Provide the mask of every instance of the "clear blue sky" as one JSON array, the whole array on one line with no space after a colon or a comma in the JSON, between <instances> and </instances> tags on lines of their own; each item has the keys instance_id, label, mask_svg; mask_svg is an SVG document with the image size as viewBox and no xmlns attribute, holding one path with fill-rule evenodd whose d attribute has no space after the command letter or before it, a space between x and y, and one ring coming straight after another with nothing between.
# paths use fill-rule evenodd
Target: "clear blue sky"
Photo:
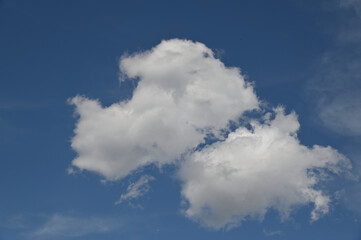
<instances>
[{"instance_id":1,"label":"clear blue sky","mask_svg":"<svg viewBox=\"0 0 361 240\"><path fill-rule=\"evenodd\" d=\"M357 0L305 1L300 0L286 1L250 1L44 1L0 0L0 240L35 239L208 239L330 239L361 240L361 186L357 179L361 174L361 59L361 2ZM252 192L246 191L240 196L246 196L245 213L235 212L241 224L228 230L227 225L214 227L206 216L187 215L186 211L196 205L184 191L186 183L194 180L183 164L192 166L192 158L164 159L167 164L162 163L137 165L127 172L122 172L126 165L107 173L101 170L108 156L122 164L123 158L116 152L119 147L110 137L110 143L98 141L92 144L100 151L95 168L75 163L74 159L84 156L86 165L93 146L87 145L77 148L74 136L79 137L79 142L86 138L82 129L74 130L83 123L75 109L68 101L76 96L85 96L87 100L98 99L103 107L131 99L135 88L131 71L139 71L135 76L139 82L147 82L148 66L129 57L148 50L167 40L174 38L202 43L204 47L213 51L215 61L222 61L226 67L237 67L253 86L261 108L266 112L277 106L283 106L287 114L297 113L300 127L296 137L302 145L310 147L314 145L330 146L348 159L353 168L338 175L326 168L327 180L312 187L329 196L328 211L316 221L311 222L310 215L315 206L313 200L292 204L291 214L283 220L276 204L267 203L263 220L251 216L254 211L247 208L254 197L264 198L264 190L257 185ZM220 210L205 198L203 207L211 212ZM204 145L215 146L209 139L189 153L202 152ZM269 198L282 202L287 195L271 193ZM120 73L119 64L122 56L130 62ZM253 188L254 180L245 180L243 188ZM288 180L270 174L270 179L283 183ZM128 125L113 118L117 129ZM126 136L119 133L121 138L138 139L128 131ZM130 152L129 157L137 156L144 153ZM288 171L281 162L279 171ZM123 74L128 75L122 83L119 79ZM262 118L263 112L250 117ZM194 65L186 63L181 69ZM242 151L235 159L244 157ZM160 139L165 131L159 130ZM117 154L109 156L113 149ZM164 77L161 67L159 76ZM137 195L131 196L132 188ZM181 54L187 54L187 47ZM141 144L135 140L134 145Z\"/></svg>"}]
</instances>

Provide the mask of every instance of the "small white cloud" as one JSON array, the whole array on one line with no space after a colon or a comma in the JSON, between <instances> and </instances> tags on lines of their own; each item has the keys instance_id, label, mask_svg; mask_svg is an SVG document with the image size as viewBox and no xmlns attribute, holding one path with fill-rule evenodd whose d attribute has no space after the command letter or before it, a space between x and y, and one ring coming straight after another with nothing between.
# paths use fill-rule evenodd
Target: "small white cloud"
<instances>
[{"instance_id":1,"label":"small white cloud","mask_svg":"<svg viewBox=\"0 0 361 240\"><path fill-rule=\"evenodd\" d=\"M235 120L246 111L258 108L258 100L251 85L245 81L238 68L228 68L219 60L215 58L213 52L202 43L184 40L174 39L167 41L162 41L159 45L148 51L130 56L123 56L120 62L120 68L123 74L131 78L139 78L140 80L130 100L114 104L108 107L102 107L98 100L92 100L78 96L69 101L76 106L76 112L79 116L71 146L79 154L71 163L78 168L93 171L101 174L110 180L115 180L126 176L137 168L154 163L158 165L172 163L187 151L191 150L201 143L207 133L211 132L215 133L226 126L229 120Z\"/></svg>"},{"instance_id":2,"label":"small white cloud","mask_svg":"<svg viewBox=\"0 0 361 240\"><path fill-rule=\"evenodd\" d=\"M139 198L140 197L146 194L149 190L150 189L149 182L154 180L154 177L147 175L143 175L135 183L131 183L127 188L127 189L126 193L122 194L117 202L115 202L115 204L119 204L123 202L124 201L128 201Z\"/></svg>"},{"instance_id":3,"label":"small white cloud","mask_svg":"<svg viewBox=\"0 0 361 240\"><path fill-rule=\"evenodd\" d=\"M263 228L263 233L267 236L271 236L280 235L283 233L279 230L273 231L268 231L264 229Z\"/></svg>"},{"instance_id":4,"label":"small white cloud","mask_svg":"<svg viewBox=\"0 0 361 240\"><path fill-rule=\"evenodd\" d=\"M183 182L182 195L189 204L185 212L186 216L200 223L205 226L217 229L225 227L230 228L238 225L247 218L254 218L262 220L268 210L272 208L278 211L282 218L287 218L294 207L301 206L313 203L314 208L311 214L312 222L328 212L330 199L325 193L316 189L316 185L330 172L337 174L350 167L349 162L345 157L330 147L323 147L316 145L311 148L301 145L297 137L297 132L300 126L295 113L286 115L281 107L275 110L275 118L267 121L263 124L254 121L252 130L242 127L231 133L225 141L212 144L197 152L190 155L182 165L179 174L180 178ZM320 173L316 174L315 170Z\"/></svg>"},{"instance_id":5,"label":"small white cloud","mask_svg":"<svg viewBox=\"0 0 361 240\"><path fill-rule=\"evenodd\" d=\"M92 217L88 218L83 218L77 217L67 216L60 214L54 214L40 227L34 231L29 234L29 237L39 239L61 239L75 237L84 236L93 233L109 232L114 230L120 227L122 225L114 219L105 219Z\"/></svg>"}]
</instances>

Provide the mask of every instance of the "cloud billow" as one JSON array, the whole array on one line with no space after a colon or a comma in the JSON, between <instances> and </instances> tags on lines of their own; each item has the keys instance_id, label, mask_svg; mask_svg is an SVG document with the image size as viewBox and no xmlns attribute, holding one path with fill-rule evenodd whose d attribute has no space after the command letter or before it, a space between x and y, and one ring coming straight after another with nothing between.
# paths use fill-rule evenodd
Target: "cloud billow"
<instances>
[{"instance_id":1,"label":"cloud billow","mask_svg":"<svg viewBox=\"0 0 361 240\"><path fill-rule=\"evenodd\" d=\"M248 110L258 108L258 100L252 88L244 79L238 68L228 68L220 61L213 56L213 52L203 44L182 40L164 41L150 51L129 56L123 57L120 62L120 67L123 73L130 78L140 78L138 85L129 101L125 101L106 107L102 107L99 101L77 96L70 101L76 106L76 112L80 117L75 130L75 136L72 140L72 148L78 153L78 157L73 161L73 165L79 168L97 172L109 179L113 180L125 177L135 169L153 163L160 165L173 162L186 152L193 149L202 142L207 131L216 131L226 127L229 120L235 120Z\"/></svg>"},{"instance_id":2,"label":"cloud billow","mask_svg":"<svg viewBox=\"0 0 361 240\"><path fill-rule=\"evenodd\" d=\"M190 155L182 164L179 175L183 182L182 191L182 196L188 201L189 205L184 214L208 227L218 229L225 226L229 228L236 226L247 217L262 219L270 207L278 211L282 218L287 218L294 207L314 203L314 208L311 214L311 221L316 220L328 211L330 198L315 187L323 178L310 170L322 171L325 176L326 172L338 174L349 167L348 159L330 147L323 147L316 145L310 148L300 144L296 134L300 126L295 113L285 114L283 108L276 108L274 119L267 119L263 124L253 121L251 129L241 127L231 133L225 141L215 143L206 147L201 150Z\"/></svg>"},{"instance_id":3,"label":"cloud billow","mask_svg":"<svg viewBox=\"0 0 361 240\"><path fill-rule=\"evenodd\" d=\"M300 126L295 113L285 114L283 108L277 108L264 115L262 121L250 121L251 128L240 127L228 135L225 139L219 138L217 142L209 144L204 140L208 133L217 137L221 131L225 129L230 121L237 121L245 112L260 109L260 103L251 84L246 81L238 68L226 67L220 60L215 58L213 52L202 43L176 39L162 42L151 50L120 58L120 67L122 74L128 78L140 78L131 99L103 107L99 101L80 96L74 97L71 101L75 106L79 117L71 145L78 155L72 162L72 166L98 173L111 181L126 177L135 170L150 164L161 166L165 164L174 164L177 160L181 160L178 176L182 183L182 195L187 205L185 215L203 225L216 229L237 226L248 216L262 219L269 208L273 208L279 211L282 217L286 218L294 207L314 203L314 209L311 214L311 219L315 220L329 211L330 197L315 187L327 173L340 173L350 167L347 159L330 147L315 146L311 148L302 145L297 138L297 132ZM318 175L314 170L324 173ZM201 144L205 147L197 148Z\"/></svg>"}]
</instances>

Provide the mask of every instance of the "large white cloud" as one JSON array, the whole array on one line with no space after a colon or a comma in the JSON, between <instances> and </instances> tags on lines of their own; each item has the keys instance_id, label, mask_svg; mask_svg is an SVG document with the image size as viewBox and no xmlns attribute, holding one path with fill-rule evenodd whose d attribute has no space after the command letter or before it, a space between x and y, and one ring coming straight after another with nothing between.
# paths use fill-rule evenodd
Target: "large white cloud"
<instances>
[{"instance_id":1,"label":"large white cloud","mask_svg":"<svg viewBox=\"0 0 361 240\"><path fill-rule=\"evenodd\" d=\"M316 185L330 172L337 174L350 167L346 158L330 147L313 146L309 148L301 144L296 136L300 125L294 112L286 116L282 108L276 108L274 120L267 113L265 123L253 122L251 130L241 126L234 132L230 133L226 140L212 144L190 155L180 168L179 176L183 182L182 194L189 204L185 212L188 217L197 221L206 226L217 229L224 227L231 227L236 226L247 217L262 219L268 209L272 208L279 211L281 217L286 218L294 207L314 203L314 209L311 214L311 219L316 220L329 210L330 197L324 194L321 190L317 190Z\"/></svg>"},{"instance_id":2,"label":"large white cloud","mask_svg":"<svg viewBox=\"0 0 361 240\"><path fill-rule=\"evenodd\" d=\"M218 136L218 132L226 127L230 120L237 120L245 111L259 109L259 102L251 85L245 81L238 68L229 68L213 56L213 52L203 44L185 40L174 39L167 41L163 41L152 50L121 58L120 68L125 78L140 78L131 99L104 108L99 101L79 96L71 99L79 116L71 146L79 155L71 162L75 167L96 172L111 180L119 179L148 164L162 165L172 163L178 159L182 160L179 171L179 177L182 182L182 195L188 204L185 214L190 218L214 229L236 226L249 217L262 218L270 207L279 211L282 217L286 218L294 207L314 203L314 209L311 214L311 219L315 220L329 211L330 197L317 188L317 184L330 172L337 173L350 166L346 158L330 147L314 146L310 148L301 144L296 136L300 126L295 113L286 115L281 107L264 116L262 120L252 122L252 129L241 127L229 134L227 138L209 145L204 139L209 132ZM139 183L132 185L119 201L139 196L148 190L148 179L141 179ZM200 143L206 143L206 147L196 150Z\"/></svg>"},{"instance_id":3,"label":"large white cloud","mask_svg":"<svg viewBox=\"0 0 361 240\"><path fill-rule=\"evenodd\" d=\"M247 110L258 108L258 100L251 86L245 81L238 68L226 68L223 63L214 57L213 52L203 44L185 40L175 39L163 42L149 51L123 57L120 62L120 68L123 74L131 78L141 79L130 100L114 104L108 107L102 107L99 101L78 96L70 100L76 107L79 117L71 147L79 154L71 163L76 167L99 173L111 180L122 178L137 168L152 163L162 165L173 161L202 142L206 133L210 131L215 132L225 127L229 120L234 120Z\"/></svg>"}]
</instances>

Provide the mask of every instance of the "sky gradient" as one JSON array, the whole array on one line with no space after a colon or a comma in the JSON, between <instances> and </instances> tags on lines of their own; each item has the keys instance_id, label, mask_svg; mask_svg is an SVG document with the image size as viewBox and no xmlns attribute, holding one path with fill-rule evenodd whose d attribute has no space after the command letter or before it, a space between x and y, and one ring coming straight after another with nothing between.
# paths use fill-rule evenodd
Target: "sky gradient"
<instances>
[{"instance_id":1,"label":"sky gradient","mask_svg":"<svg viewBox=\"0 0 361 240\"><path fill-rule=\"evenodd\" d=\"M17 239L238 239L361 239L361 185L358 179L361 175L361 23L361 2L357 0L301 1L165 1L39 1L2 0L0 4L0 186L0 240Z\"/></svg>"}]
</instances>

